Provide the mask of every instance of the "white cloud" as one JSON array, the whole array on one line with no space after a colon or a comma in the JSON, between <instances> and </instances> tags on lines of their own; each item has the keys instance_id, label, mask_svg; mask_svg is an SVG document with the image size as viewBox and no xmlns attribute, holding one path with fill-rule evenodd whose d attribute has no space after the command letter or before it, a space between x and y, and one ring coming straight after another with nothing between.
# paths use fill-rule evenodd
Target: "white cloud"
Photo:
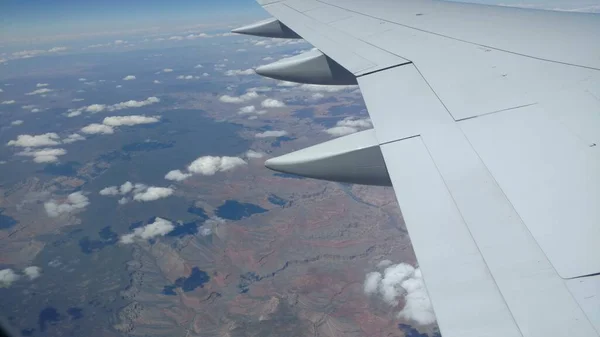
<instances>
[{"instance_id":1,"label":"white cloud","mask_svg":"<svg viewBox=\"0 0 600 337\"><path fill-rule=\"evenodd\" d=\"M202 74L202 76L206 77L211 76L209 74L205 72L205 73Z\"/></svg>"},{"instance_id":2,"label":"white cloud","mask_svg":"<svg viewBox=\"0 0 600 337\"><path fill-rule=\"evenodd\" d=\"M146 188L146 186L142 184L138 184L134 185L134 184L128 181L124 183L119 187L120 194L126 194L130 192L135 189L142 190Z\"/></svg>"},{"instance_id":3,"label":"white cloud","mask_svg":"<svg viewBox=\"0 0 600 337\"><path fill-rule=\"evenodd\" d=\"M145 191L136 193L133 197L134 200L143 202L152 201L168 197L172 195L174 191L172 188L158 187L150 186Z\"/></svg>"},{"instance_id":4,"label":"white cloud","mask_svg":"<svg viewBox=\"0 0 600 337\"><path fill-rule=\"evenodd\" d=\"M136 76L132 75L129 75L125 76L122 80L126 81L135 80L136 78Z\"/></svg>"},{"instance_id":5,"label":"white cloud","mask_svg":"<svg viewBox=\"0 0 600 337\"><path fill-rule=\"evenodd\" d=\"M344 120L337 122L338 127L339 126L345 126L363 128L367 128L372 127L372 124L370 119L363 119L345 118Z\"/></svg>"},{"instance_id":6,"label":"white cloud","mask_svg":"<svg viewBox=\"0 0 600 337\"><path fill-rule=\"evenodd\" d=\"M167 173L164 178L168 180L177 181L182 181L188 178L193 175L190 173L185 173L180 170L172 170Z\"/></svg>"},{"instance_id":7,"label":"white cloud","mask_svg":"<svg viewBox=\"0 0 600 337\"><path fill-rule=\"evenodd\" d=\"M16 101L14 100L4 100L6 101L2 101L0 104L4 105L8 105L16 103Z\"/></svg>"},{"instance_id":8,"label":"white cloud","mask_svg":"<svg viewBox=\"0 0 600 337\"><path fill-rule=\"evenodd\" d=\"M264 157L264 155L263 153L252 150L248 150L246 153L246 157L249 158L260 158Z\"/></svg>"},{"instance_id":9,"label":"white cloud","mask_svg":"<svg viewBox=\"0 0 600 337\"><path fill-rule=\"evenodd\" d=\"M48 83L37 83L36 86L38 88L45 87L49 85Z\"/></svg>"},{"instance_id":10,"label":"white cloud","mask_svg":"<svg viewBox=\"0 0 600 337\"><path fill-rule=\"evenodd\" d=\"M73 212L84 209L89 203L88 198L81 192L75 192L68 195L67 199L63 203L58 203L54 200L45 203L44 207L49 217L57 217L63 214L73 213Z\"/></svg>"},{"instance_id":11,"label":"white cloud","mask_svg":"<svg viewBox=\"0 0 600 337\"><path fill-rule=\"evenodd\" d=\"M250 69L242 70L229 70L225 72L225 75L228 76L235 76L250 75L254 75L255 73L255 71L253 69L249 68Z\"/></svg>"},{"instance_id":12,"label":"white cloud","mask_svg":"<svg viewBox=\"0 0 600 337\"><path fill-rule=\"evenodd\" d=\"M129 201L130 200L126 197L122 197L124 198L119 199L118 204L120 205L124 205L128 203Z\"/></svg>"},{"instance_id":13,"label":"white cloud","mask_svg":"<svg viewBox=\"0 0 600 337\"><path fill-rule=\"evenodd\" d=\"M25 122L22 120L15 120L11 122L11 125L14 126L22 125Z\"/></svg>"},{"instance_id":14,"label":"white cloud","mask_svg":"<svg viewBox=\"0 0 600 337\"><path fill-rule=\"evenodd\" d=\"M104 111L116 111L131 108L138 108L154 104L160 102L160 99L156 97L149 97L146 99L141 101L131 100L117 103L112 105L98 104L92 104L88 106L84 106L77 109L72 109L68 110L69 114L66 116L71 117L78 116L83 112L96 113Z\"/></svg>"},{"instance_id":15,"label":"white cloud","mask_svg":"<svg viewBox=\"0 0 600 337\"><path fill-rule=\"evenodd\" d=\"M81 129L81 132L88 134L112 134L114 133L114 129L110 126L105 125L101 124L93 123L86 126Z\"/></svg>"},{"instance_id":16,"label":"white cloud","mask_svg":"<svg viewBox=\"0 0 600 337\"><path fill-rule=\"evenodd\" d=\"M187 75L180 75L175 78L181 80L186 80L199 79L199 76Z\"/></svg>"},{"instance_id":17,"label":"white cloud","mask_svg":"<svg viewBox=\"0 0 600 337\"><path fill-rule=\"evenodd\" d=\"M270 99L265 99L261 104L263 107L268 108L279 108L287 106L281 101L274 99L272 99L268 98Z\"/></svg>"},{"instance_id":18,"label":"white cloud","mask_svg":"<svg viewBox=\"0 0 600 337\"><path fill-rule=\"evenodd\" d=\"M58 52L65 51L69 48L65 47L54 47L50 49L49 48L48 52Z\"/></svg>"},{"instance_id":19,"label":"white cloud","mask_svg":"<svg viewBox=\"0 0 600 337\"><path fill-rule=\"evenodd\" d=\"M197 65L193 67L196 69L202 68L204 67L200 64Z\"/></svg>"},{"instance_id":20,"label":"white cloud","mask_svg":"<svg viewBox=\"0 0 600 337\"><path fill-rule=\"evenodd\" d=\"M173 69L167 68L166 68L162 70L165 74L166 73L173 72Z\"/></svg>"},{"instance_id":21,"label":"white cloud","mask_svg":"<svg viewBox=\"0 0 600 337\"><path fill-rule=\"evenodd\" d=\"M99 194L105 196L112 196L119 195L119 190L117 186L109 186L99 191Z\"/></svg>"},{"instance_id":22,"label":"white cloud","mask_svg":"<svg viewBox=\"0 0 600 337\"><path fill-rule=\"evenodd\" d=\"M364 285L364 290L366 294L371 295L379 294L389 306L395 307L399 305L401 297L404 299L404 306L398 314L399 318L414 321L422 325L426 325L434 323L436 319L433 310L423 279L420 269L416 269L412 266L404 263L394 265L390 265L384 270L383 275L378 272L367 273Z\"/></svg>"},{"instance_id":23,"label":"white cloud","mask_svg":"<svg viewBox=\"0 0 600 337\"><path fill-rule=\"evenodd\" d=\"M80 98L75 98L71 100L73 101L71 102L77 102L84 101L84 99Z\"/></svg>"},{"instance_id":24,"label":"white cloud","mask_svg":"<svg viewBox=\"0 0 600 337\"><path fill-rule=\"evenodd\" d=\"M176 41L180 41L184 39L182 36L172 36L167 39L169 40Z\"/></svg>"},{"instance_id":25,"label":"white cloud","mask_svg":"<svg viewBox=\"0 0 600 337\"><path fill-rule=\"evenodd\" d=\"M23 272L30 280L33 280L37 278L41 275L41 268L36 266L29 266L24 269Z\"/></svg>"},{"instance_id":26,"label":"white cloud","mask_svg":"<svg viewBox=\"0 0 600 337\"><path fill-rule=\"evenodd\" d=\"M64 139L63 138L63 143L67 143L67 144L79 141L82 141L86 139L86 138L76 133L75 133L68 136Z\"/></svg>"},{"instance_id":27,"label":"white cloud","mask_svg":"<svg viewBox=\"0 0 600 337\"><path fill-rule=\"evenodd\" d=\"M213 175L217 172L222 172L231 170L239 166L246 165L246 162L242 159L238 157L233 157L225 156L221 157L217 156L204 156L198 158L191 163L188 167L188 171L194 174L209 175Z\"/></svg>"},{"instance_id":28,"label":"white cloud","mask_svg":"<svg viewBox=\"0 0 600 337\"><path fill-rule=\"evenodd\" d=\"M162 83L158 80L154 80L153 83L155 84L159 84Z\"/></svg>"},{"instance_id":29,"label":"white cloud","mask_svg":"<svg viewBox=\"0 0 600 337\"><path fill-rule=\"evenodd\" d=\"M87 80L86 78L79 78L78 81L83 82Z\"/></svg>"},{"instance_id":30,"label":"white cloud","mask_svg":"<svg viewBox=\"0 0 600 337\"><path fill-rule=\"evenodd\" d=\"M121 236L120 242L124 244L129 244L133 243L136 239L140 239L144 240L151 239L158 236L164 236L173 230L175 227L171 222L165 219L157 217L153 223L140 227L136 228L132 233Z\"/></svg>"},{"instance_id":31,"label":"white cloud","mask_svg":"<svg viewBox=\"0 0 600 337\"><path fill-rule=\"evenodd\" d=\"M4 270L0 270L0 287L9 287L15 282L20 279L20 276L17 274L11 269L2 269Z\"/></svg>"},{"instance_id":32,"label":"white cloud","mask_svg":"<svg viewBox=\"0 0 600 337\"><path fill-rule=\"evenodd\" d=\"M16 140L12 140L7 143L8 146L29 147L49 146L56 145L60 143L60 137L55 133L45 133L47 134L35 135L19 135Z\"/></svg>"},{"instance_id":33,"label":"white cloud","mask_svg":"<svg viewBox=\"0 0 600 337\"><path fill-rule=\"evenodd\" d=\"M377 264L377 268L385 268L393 264L393 262L389 260L386 259L381 261Z\"/></svg>"},{"instance_id":34,"label":"white cloud","mask_svg":"<svg viewBox=\"0 0 600 337\"><path fill-rule=\"evenodd\" d=\"M274 130L270 130L260 133L258 133L254 136L257 138L266 138L279 137L287 135L289 133L286 131L282 131L284 130L278 131Z\"/></svg>"},{"instance_id":35,"label":"white cloud","mask_svg":"<svg viewBox=\"0 0 600 337\"><path fill-rule=\"evenodd\" d=\"M124 40L122 40L118 39L120 40L115 40L113 43L116 45L120 45L125 44L128 42Z\"/></svg>"},{"instance_id":36,"label":"white cloud","mask_svg":"<svg viewBox=\"0 0 600 337\"><path fill-rule=\"evenodd\" d=\"M0 88L0 93L4 92L4 90ZM0 63L1 63L1 62L0 61Z\"/></svg>"},{"instance_id":37,"label":"white cloud","mask_svg":"<svg viewBox=\"0 0 600 337\"><path fill-rule=\"evenodd\" d=\"M53 91L52 89L46 88L41 88L25 94L28 95L32 95L45 94Z\"/></svg>"},{"instance_id":38,"label":"white cloud","mask_svg":"<svg viewBox=\"0 0 600 337\"><path fill-rule=\"evenodd\" d=\"M42 111L40 109L36 108L35 108L31 110L32 113L36 113Z\"/></svg>"},{"instance_id":39,"label":"white cloud","mask_svg":"<svg viewBox=\"0 0 600 337\"><path fill-rule=\"evenodd\" d=\"M116 88L122 88L122 85L116 85Z\"/></svg>"},{"instance_id":40,"label":"white cloud","mask_svg":"<svg viewBox=\"0 0 600 337\"><path fill-rule=\"evenodd\" d=\"M277 86L284 87L295 87L301 85L298 83L286 81L282 81L277 84Z\"/></svg>"},{"instance_id":41,"label":"white cloud","mask_svg":"<svg viewBox=\"0 0 600 337\"><path fill-rule=\"evenodd\" d=\"M325 130L325 132L333 136L341 136L350 134L355 133L359 130L353 127L343 126L337 126Z\"/></svg>"},{"instance_id":42,"label":"white cloud","mask_svg":"<svg viewBox=\"0 0 600 337\"><path fill-rule=\"evenodd\" d=\"M20 152L16 155L23 156L32 157L35 163L52 163L58 161L58 156L66 155L67 151L59 148L46 148L37 150L33 150L29 148L26 148L25 151Z\"/></svg>"},{"instance_id":43,"label":"white cloud","mask_svg":"<svg viewBox=\"0 0 600 337\"><path fill-rule=\"evenodd\" d=\"M341 136L357 132L359 128L367 128L372 127L372 123L371 123L370 119L361 119L347 118L337 122L336 127L330 128L325 130L325 132L333 136Z\"/></svg>"},{"instance_id":44,"label":"white cloud","mask_svg":"<svg viewBox=\"0 0 600 337\"><path fill-rule=\"evenodd\" d=\"M122 126L131 126L143 124L147 124L156 123L161 120L157 117L151 117L140 115L131 115L129 116L113 116L104 118L103 123L105 125L113 127Z\"/></svg>"},{"instance_id":45,"label":"white cloud","mask_svg":"<svg viewBox=\"0 0 600 337\"><path fill-rule=\"evenodd\" d=\"M274 58L270 56L266 56L268 57L265 57L261 60L268 61L274 60Z\"/></svg>"},{"instance_id":46,"label":"white cloud","mask_svg":"<svg viewBox=\"0 0 600 337\"><path fill-rule=\"evenodd\" d=\"M226 103L231 103L238 104L250 101L259 97L258 93L251 91L252 92L247 92L247 93L240 96L234 96L224 95L219 98L220 101Z\"/></svg>"},{"instance_id":47,"label":"white cloud","mask_svg":"<svg viewBox=\"0 0 600 337\"><path fill-rule=\"evenodd\" d=\"M311 97L311 99L315 100L319 100L325 97L325 95L321 93L314 93Z\"/></svg>"},{"instance_id":48,"label":"white cloud","mask_svg":"<svg viewBox=\"0 0 600 337\"><path fill-rule=\"evenodd\" d=\"M249 105L251 106L245 106L239 109L239 114L247 114L254 113L256 110L255 106Z\"/></svg>"}]
</instances>

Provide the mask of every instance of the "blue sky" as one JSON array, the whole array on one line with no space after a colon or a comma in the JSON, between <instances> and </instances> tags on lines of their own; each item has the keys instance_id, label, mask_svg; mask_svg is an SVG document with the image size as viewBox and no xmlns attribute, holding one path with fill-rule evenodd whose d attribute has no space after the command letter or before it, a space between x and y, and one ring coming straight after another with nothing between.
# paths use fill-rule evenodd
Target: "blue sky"
<instances>
[{"instance_id":1,"label":"blue sky","mask_svg":"<svg viewBox=\"0 0 600 337\"><path fill-rule=\"evenodd\" d=\"M265 16L266 14L254 0L94 0L0 0L0 41L43 39L59 35L66 36L87 36L95 34L101 35L111 32L124 32L148 29L159 29L166 30L193 25L221 26L239 19Z\"/></svg>"},{"instance_id":2,"label":"blue sky","mask_svg":"<svg viewBox=\"0 0 600 337\"><path fill-rule=\"evenodd\" d=\"M223 28L235 23L245 23L256 18L268 16L254 0L0 0L0 48L8 42L42 42L110 36L120 38L134 33L153 32L166 32L195 25L199 29ZM464 0L470 2L512 5L539 8L579 9L594 6L600 9L600 0Z\"/></svg>"}]
</instances>

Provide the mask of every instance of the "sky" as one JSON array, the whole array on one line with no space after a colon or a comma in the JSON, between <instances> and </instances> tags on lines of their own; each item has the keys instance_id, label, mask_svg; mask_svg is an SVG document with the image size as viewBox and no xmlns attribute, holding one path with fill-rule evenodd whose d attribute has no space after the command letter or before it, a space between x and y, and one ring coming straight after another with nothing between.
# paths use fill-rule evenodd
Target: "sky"
<instances>
[{"instance_id":1,"label":"sky","mask_svg":"<svg viewBox=\"0 0 600 337\"><path fill-rule=\"evenodd\" d=\"M244 23L254 19L264 18L269 15L253 0L74 0L0 0L0 48L16 43L28 43L33 44L41 42L149 33L157 33L189 27L201 29L222 28L237 22ZM570 10L593 10L600 11L600 0L465 0L469 2L538 8Z\"/></svg>"}]
</instances>

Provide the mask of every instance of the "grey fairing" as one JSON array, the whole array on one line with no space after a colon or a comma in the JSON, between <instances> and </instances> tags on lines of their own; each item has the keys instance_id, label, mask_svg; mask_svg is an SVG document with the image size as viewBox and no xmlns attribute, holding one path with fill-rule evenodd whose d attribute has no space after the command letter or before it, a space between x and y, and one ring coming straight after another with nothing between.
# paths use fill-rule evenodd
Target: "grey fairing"
<instances>
[{"instance_id":1,"label":"grey fairing","mask_svg":"<svg viewBox=\"0 0 600 337\"><path fill-rule=\"evenodd\" d=\"M262 37L277 38L296 39L300 39L301 37L278 20L273 18L269 19L258 22L238 28L232 30L233 34L234 33L249 35Z\"/></svg>"}]
</instances>

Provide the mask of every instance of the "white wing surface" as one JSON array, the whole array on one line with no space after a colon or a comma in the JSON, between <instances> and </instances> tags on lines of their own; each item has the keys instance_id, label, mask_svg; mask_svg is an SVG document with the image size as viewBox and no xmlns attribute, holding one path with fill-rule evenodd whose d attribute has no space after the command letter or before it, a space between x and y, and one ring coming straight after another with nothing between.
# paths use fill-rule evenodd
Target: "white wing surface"
<instances>
[{"instance_id":1,"label":"white wing surface","mask_svg":"<svg viewBox=\"0 0 600 337\"><path fill-rule=\"evenodd\" d=\"M288 38L302 37L319 50L257 69L261 75L307 83L334 84L358 82L375 129L267 161L268 168L330 180L393 185L444 337L523 336L527 337L600 336L600 154L600 28L600 15L532 10L426 0L264 0L259 2L275 19L235 30L240 33Z\"/></svg>"}]
</instances>

